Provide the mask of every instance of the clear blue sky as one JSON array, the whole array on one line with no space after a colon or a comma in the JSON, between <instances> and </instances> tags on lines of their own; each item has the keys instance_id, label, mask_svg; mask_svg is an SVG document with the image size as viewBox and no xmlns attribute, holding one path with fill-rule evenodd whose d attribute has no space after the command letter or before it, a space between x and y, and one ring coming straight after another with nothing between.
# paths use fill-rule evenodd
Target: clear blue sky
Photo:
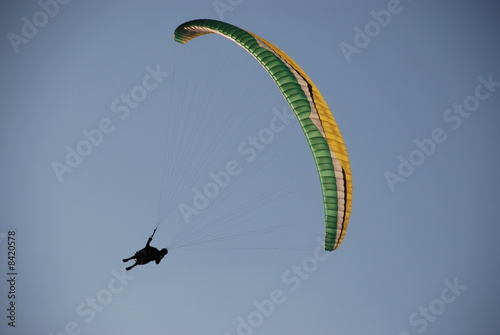
<instances>
[{"instance_id":1,"label":"clear blue sky","mask_svg":"<svg viewBox=\"0 0 500 335\"><path fill-rule=\"evenodd\" d=\"M499 7L495 1L251 1L247 0L131 1L8 1L1 2L0 196L1 334L321 334L496 334L500 329L499 255L499 149L500 66ZM220 19L252 32L277 45L302 66L323 93L343 133L351 159L354 188L352 216L346 237L340 248L331 254L318 250L324 232L322 199L317 173L305 139L276 86L257 62L242 49L220 36L205 36L180 46L171 36L179 23L198 18ZM143 247L156 224L161 223L152 245L172 248L160 265L148 264L124 274L121 260ZM15 298L9 298L8 231L16 231ZM8 325L9 303L15 303L15 328ZM196 209L188 216L180 214L183 205ZM204 200L197 192L209 192L211 197ZM215 184L214 176L231 176Z\"/></svg>"}]
</instances>

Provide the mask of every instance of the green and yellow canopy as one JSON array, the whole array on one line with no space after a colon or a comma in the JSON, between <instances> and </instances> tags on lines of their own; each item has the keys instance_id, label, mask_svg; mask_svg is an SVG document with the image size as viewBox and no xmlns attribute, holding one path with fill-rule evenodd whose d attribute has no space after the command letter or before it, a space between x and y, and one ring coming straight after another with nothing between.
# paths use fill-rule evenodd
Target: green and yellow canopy
<instances>
[{"instance_id":1,"label":"green and yellow canopy","mask_svg":"<svg viewBox=\"0 0 500 335\"><path fill-rule=\"evenodd\" d=\"M352 178L348 154L342 136L330 110L320 92L304 71L288 56L274 45L259 37L249 32L229 24L214 20L203 19L190 21L182 24L175 30L174 40L183 44L198 36L214 33L230 39L245 49L258 60L274 80L296 116L303 130L311 149L318 171L324 199L325 223L326 230L324 247L328 252L336 249L342 242L348 226L352 203Z\"/></svg>"}]
</instances>

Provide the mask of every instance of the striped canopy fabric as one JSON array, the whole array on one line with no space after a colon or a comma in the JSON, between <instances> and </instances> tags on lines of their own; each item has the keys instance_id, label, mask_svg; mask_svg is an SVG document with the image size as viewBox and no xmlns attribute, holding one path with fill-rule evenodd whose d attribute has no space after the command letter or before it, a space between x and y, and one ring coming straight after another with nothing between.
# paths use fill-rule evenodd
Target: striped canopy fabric
<instances>
[{"instance_id":1,"label":"striped canopy fabric","mask_svg":"<svg viewBox=\"0 0 500 335\"><path fill-rule=\"evenodd\" d=\"M272 44L256 35L230 24L214 20L203 19L185 22L175 30L174 40L183 44L198 36L214 33L224 36L242 47L258 60L274 80L296 116L298 121L302 128L311 149L317 169L323 194L326 232L324 246L325 250L330 251L335 249L342 243L347 229L351 211L353 186L350 165L346 147L339 129L327 104L318 89L307 75L288 55Z\"/></svg>"}]
</instances>

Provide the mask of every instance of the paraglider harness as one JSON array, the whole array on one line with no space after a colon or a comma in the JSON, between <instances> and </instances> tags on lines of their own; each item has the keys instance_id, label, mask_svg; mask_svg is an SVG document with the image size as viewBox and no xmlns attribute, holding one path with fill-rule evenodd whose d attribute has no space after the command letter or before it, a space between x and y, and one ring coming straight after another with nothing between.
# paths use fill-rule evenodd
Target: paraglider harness
<instances>
[{"instance_id":1,"label":"paraglider harness","mask_svg":"<svg viewBox=\"0 0 500 335\"><path fill-rule=\"evenodd\" d=\"M151 247L150 244L157 229L156 227L152 234L148 239L146 246L142 249L138 251L131 258L123 259L123 263L133 259L137 262L133 265L127 268L127 271L131 269L137 265L143 265L155 260L157 265L169 251L165 248L159 251L156 247Z\"/></svg>"}]
</instances>

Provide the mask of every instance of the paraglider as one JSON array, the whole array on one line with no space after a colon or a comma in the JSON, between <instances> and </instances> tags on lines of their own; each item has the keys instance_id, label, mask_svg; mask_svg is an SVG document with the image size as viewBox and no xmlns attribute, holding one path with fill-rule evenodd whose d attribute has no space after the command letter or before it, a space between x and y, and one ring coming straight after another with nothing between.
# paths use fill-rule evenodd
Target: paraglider
<instances>
[{"instance_id":1,"label":"paraglider","mask_svg":"<svg viewBox=\"0 0 500 335\"><path fill-rule=\"evenodd\" d=\"M352 200L352 178L349 160L346 147L339 129L328 106L318 89L307 75L289 56L272 44L254 34L227 23L214 20L203 19L182 23L174 32L175 41L184 44L192 39L202 35L214 33L224 36L241 46L260 62L275 82L296 116L309 144L319 175L323 196L326 230L324 244L325 250L331 251L337 248L343 241L348 225L351 212Z\"/></svg>"},{"instance_id":2,"label":"paraglider","mask_svg":"<svg viewBox=\"0 0 500 335\"><path fill-rule=\"evenodd\" d=\"M158 265L166 254L168 254L168 250L165 248L158 250L157 248L150 246L150 244L156 231L156 228L152 235L148 239L146 246L142 249L136 252L133 257L123 259L123 262L127 262L133 259L136 261L133 265L126 268L127 271L131 270L134 267L138 265L143 265L148 263L154 260Z\"/></svg>"}]
</instances>

